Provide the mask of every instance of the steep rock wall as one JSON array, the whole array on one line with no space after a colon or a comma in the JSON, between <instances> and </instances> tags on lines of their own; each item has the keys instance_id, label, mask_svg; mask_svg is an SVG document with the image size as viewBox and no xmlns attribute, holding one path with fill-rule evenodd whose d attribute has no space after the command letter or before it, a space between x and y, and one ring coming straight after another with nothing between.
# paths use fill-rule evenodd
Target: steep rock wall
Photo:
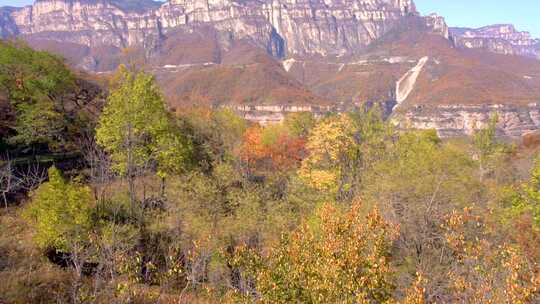
<instances>
[{"instance_id":1,"label":"steep rock wall","mask_svg":"<svg viewBox=\"0 0 540 304\"><path fill-rule=\"evenodd\" d=\"M233 40L247 39L262 47L275 56L315 54L324 55L357 51L380 37L390 29L395 21L409 14L417 14L412 0L372 0L364 1L342 0L281 0L249 1L215 0L208 1L196 0L172 0L158 7L143 3L136 9L125 8L119 0L38 0L31 6L9 11L4 9L0 19L0 33L5 37L12 35L35 36L92 47L98 45L108 45L120 48L144 44L154 45L156 39L179 27L189 30L204 25L210 25L219 31L227 32Z\"/></svg>"},{"instance_id":2,"label":"steep rock wall","mask_svg":"<svg viewBox=\"0 0 540 304\"><path fill-rule=\"evenodd\" d=\"M529 32L523 32L517 31L513 25L509 24L504 24L500 25L494 25L483 27L478 29L462 28L450 28L452 39L457 47L473 49L482 49L501 54L510 55L517 55L531 57L540 59L540 39L536 39L532 38Z\"/></svg>"},{"instance_id":3,"label":"steep rock wall","mask_svg":"<svg viewBox=\"0 0 540 304\"><path fill-rule=\"evenodd\" d=\"M477 106L465 105L440 106L436 107L422 107L418 106L401 113L397 115L393 118L397 125L403 128L426 129L435 129L441 137L451 137L472 135L475 131L486 127L490 122L493 116L497 115L498 119L497 130L500 135L511 137L520 137L529 133L540 131L540 103L532 103L526 106L496 105L481 105Z\"/></svg>"}]
</instances>

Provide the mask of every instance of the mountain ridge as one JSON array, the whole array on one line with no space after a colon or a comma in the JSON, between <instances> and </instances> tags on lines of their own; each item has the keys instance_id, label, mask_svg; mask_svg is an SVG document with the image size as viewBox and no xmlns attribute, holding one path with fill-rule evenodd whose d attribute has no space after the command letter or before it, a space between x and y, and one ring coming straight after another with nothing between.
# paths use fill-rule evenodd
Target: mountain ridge
<instances>
[{"instance_id":1,"label":"mountain ridge","mask_svg":"<svg viewBox=\"0 0 540 304\"><path fill-rule=\"evenodd\" d=\"M540 38L533 38L531 34L526 31L518 31L513 24L496 24L475 28L449 28L452 35L452 39L457 47L473 49L483 49L491 52L508 55L517 55L540 59Z\"/></svg>"},{"instance_id":2,"label":"mountain ridge","mask_svg":"<svg viewBox=\"0 0 540 304\"><path fill-rule=\"evenodd\" d=\"M0 24L4 39L11 34L36 40L55 32L56 37L51 37L54 41L79 44L84 47L101 46L105 45L117 48L133 47L141 44L150 52L159 43L160 38L177 29L193 32L203 25L209 25L222 35L220 43L225 49L232 41L248 40L277 58L294 55L337 55L363 48L392 28L392 23L405 15L417 13L411 0L373 0L361 2L343 0L331 2L315 1L291 1L285 0L236 2L227 0L205 1L168 1L158 7L138 12L127 11L115 5L116 1L108 0L84 1L72 0L41 0L32 5L11 12L5 16ZM98 66L92 63L92 56L87 56L86 62L79 64L81 68L88 70L99 70Z\"/></svg>"},{"instance_id":3,"label":"mountain ridge","mask_svg":"<svg viewBox=\"0 0 540 304\"><path fill-rule=\"evenodd\" d=\"M448 135L468 134L488 123L492 112L503 109L502 133L512 136L518 136L540 128L540 115L535 114L540 100L540 60L535 60L536 41L527 32L518 32L514 26L502 25L473 29L449 28L443 17L436 14L421 17L413 0L269 0L265 1L197 0L172 0L158 5L154 3L141 10L131 10L119 7L118 0L40 0L33 5L18 9L0 9L0 33L4 38L15 36L27 41L31 46L63 55L71 65L84 70L96 72L112 72L120 63L138 62L157 77L172 109L199 104L215 107L234 107L254 121L266 122L282 119L286 111L309 109L316 111L342 111L379 103L387 116L404 117L413 128L434 128ZM148 3L143 0L132 3Z\"/></svg>"}]
</instances>

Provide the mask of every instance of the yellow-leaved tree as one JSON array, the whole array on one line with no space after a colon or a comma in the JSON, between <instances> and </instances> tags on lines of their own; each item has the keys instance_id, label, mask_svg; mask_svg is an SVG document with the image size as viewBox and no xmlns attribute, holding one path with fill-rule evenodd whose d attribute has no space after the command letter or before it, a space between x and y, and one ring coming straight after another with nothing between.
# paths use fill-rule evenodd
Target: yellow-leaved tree
<instances>
[{"instance_id":1,"label":"yellow-leaved tree","mask_svg":"<svg viewBox=\"0 0 540 304\"><path fill-rule=\"evenodd\" d=\"M347 169L347 164L354 156L354 149L356 142L354 136L354 124L351 118L347 115L337 115L328 118L316 125L311 132L306 147L309 152L309 156L303 161L299 172L300 177L315 188L326 192L337 193L339 188L348 186L340 183L340 177L345 174L344 169Z\"/></svg>"},{"instance_id":2,"label":"yellow-leaved tree","mask_svg":"<svg viewBox=\"0 0 540 304\"><path fill-rule=\"evenodd\" d=\"M35 223L35 240L38 246L42 248L53 248L60 251L69 252L69 244L78 241L82 241L87 235L87 231L91 225L90 214L92 201L93 201L90 188L81 184L77 181L67 182L62 176L59 170L55 167L51 167L48 172L49 181L43 184L31 194L31 202L26 210L26 216Z\"/></svg>"},{"instance_id":3,"label":"yellow-leaved tree","mask_svg":"<svg viewBox=\"0 0 540 304\"><path fill-rule=\"evenodd\" d=\"M317 218L318 225L313 226L303 225L289 236L284 238L280 244L265 254L257 254L252 250L240 248L231 265L241 268L245 277L255 282L255 292L260 303L389 303L394 289L393 275L388 261L393 238L397 235L397 228L385 222L377 210L373 210L366 216L362 216L359 202L355 203L350 210L344 212L331 204L325 204L318 212ZM249 299L250 294L240 296L245 300Z\"/></svg>"},{"instance_id":4,"label":"yellow-leaved tree","mask_svg":"<svg viewBox=\"0 0 540 304\"><path fill-rule=\"evenodd\" d=\"M537 262L528 260L519 247L511 244L493 242L488 235L489 231L482 219L484 217L474 214L474 208L465 208L461 211L455 211L448 215L443 227L446 231L445 240L453 258L452 266L446 275L448 279L453 303L513 303L518 304L537 303L540 298L540 266Z\"/></svg>"},{"instance_id":5,"label":"yellow-leaved tree","mask_svg":"<svg viewBox=\"0 0 540 304\"><path fill-rule=\"evenodd\" d=\"M319 190L324 191L336 196L339 200L351 200L358 195L365 173L379 160L383 158L394 134L394 129L388 122L383 119L382 114L377 106L367 111L360 110L351 113L332 116L322 121L312 128L306 146L309 156L305 158L299 171L299 176L310 185Z\"/></svg>"}]
</instances>

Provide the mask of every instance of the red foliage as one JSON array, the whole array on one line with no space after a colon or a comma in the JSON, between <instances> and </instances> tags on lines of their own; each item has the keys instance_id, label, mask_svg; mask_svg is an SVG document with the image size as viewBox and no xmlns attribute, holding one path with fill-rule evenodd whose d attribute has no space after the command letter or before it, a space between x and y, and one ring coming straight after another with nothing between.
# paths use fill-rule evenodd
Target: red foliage
<instances>
[{"instance_id":1,"label":"red foliage","mask_svg":"<svg viewBox=\"0 0 540 304\"><path fill-rule=\"evenodd\" d=\"M276 169L281 170L286 170L294 168L297 168L302 160L306 155L305 145L306 143L304 139L294 137L288 134L281 134L276 143L272 147L270 156L273 164Z\"/></svg>"},{"instance_id":2,"label":"red foliage","mask_svg":"<svg viewBox=\"0 0 540 304\"><path fill-rule=\"evenodd\" d=\"M247 129L243 136L243 144L240 153L240 158L244 161L251 165L259 159L263 158L265 154L263 145L262 144L261 128L258 126L254 126Z\"/></svg>"},{"instance_id":3,"label":"red foliage","mask_svg":"<svg viewBox=\"0 0 540 304\"><path fill-rule=\"evenodd\" d=\"M540 146L540 133L538 133L534 132L536 133L527 134L522 137L522 145L526 148L534 148Z\"/></svg>"},{"instance_id":4,"label":"red foliage","mask_svg":"<svg viewBox=\"0 0 540 304\"><path fill-rule=\"evenodd\" d=\"M244 134L243 144L240 150L240 158L247 163L250 170L259 171L275 170L282 171L286 171L297 168L302 160L306 155L305 144L305 140L294 136L285 131L279 133L275 142L267 143L263 142L263 135L264 129L259 126L255 126L248 129Z\"/></svg>"}]
</instances>

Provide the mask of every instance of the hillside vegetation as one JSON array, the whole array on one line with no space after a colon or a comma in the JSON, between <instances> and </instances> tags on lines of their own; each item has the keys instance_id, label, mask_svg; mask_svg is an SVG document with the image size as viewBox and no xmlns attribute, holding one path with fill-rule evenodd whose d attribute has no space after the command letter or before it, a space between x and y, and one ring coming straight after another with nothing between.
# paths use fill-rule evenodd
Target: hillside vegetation
<instances>
[{"instance_id":1,"label":"hillside vegetation","mask_svg":"<svg viewBox=\"0 0 540 304\"><path fill-rule=\"evenodd\" d=\"M9 116L8 124L3 122L0 186L4 207L0 212L0 303L445 303L539 303L540 297L540 158L535 158L539 140L531 135L524 144L506 144L496 137L495 122L468 139L441 140L435 131L397 131L376 108L315 118L311 113L292 113L280 124L261 126L249 123L230 110L199 107L179 108L172 115L153 76L132 66L120 68L107 84L110 90L103 108L63 101L79 90L77 77L55 57L17 44L0 44L0 81L3 91L0 114ZM26 150L76 152L79 165L66 168L60 161L42 162L30 160L24 167L15 161Z\"/></svg>"},{"instance_id":2,"label":"hillside vegetation","mask_svg":"<svg viewBox=\"0 0 540 304\"><path fill-rule=\"evenodd\" d=\"M62 59L43 51L36 51L28 47L21 42L0 42L0 105L2 121L0 125L0 133L2 137L0 145L8 145L10 149L24 148L42 152L51 151L67 151L76 149L76 139L89 130L95 120L98 106L96 102L101 90L95 85L75 74L67 68Z\"/></svg>"}]
</instances>

